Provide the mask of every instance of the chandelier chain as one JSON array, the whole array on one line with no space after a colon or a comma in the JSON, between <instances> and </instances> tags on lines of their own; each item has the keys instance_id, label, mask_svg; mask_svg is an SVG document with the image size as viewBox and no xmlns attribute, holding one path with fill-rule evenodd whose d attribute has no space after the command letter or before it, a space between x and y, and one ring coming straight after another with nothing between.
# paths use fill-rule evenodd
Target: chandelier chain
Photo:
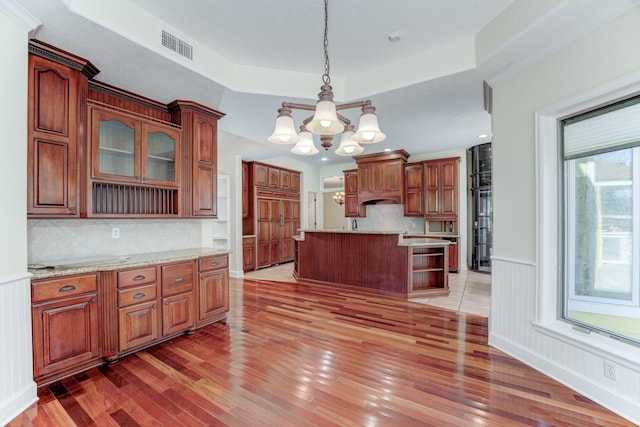
<instances>
[{"instance_id":1,"label":"chandelier chain","mask_svg":"<svg viewBox=\"0 0 640 427\"><path fill-rule=\"evenodd\" d=\"M324 67L324 73L322 77L323 83L327 85L330 84L330 68L328 50L328 0L324 0L324 60L325 58Z\"/></svg>"}]
</instances>

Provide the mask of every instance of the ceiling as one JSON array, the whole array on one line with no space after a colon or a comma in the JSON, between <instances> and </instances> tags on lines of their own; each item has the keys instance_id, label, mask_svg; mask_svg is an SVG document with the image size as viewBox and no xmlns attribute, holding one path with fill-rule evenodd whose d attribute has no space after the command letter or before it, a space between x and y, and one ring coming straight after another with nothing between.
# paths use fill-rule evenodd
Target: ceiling
<instances>
[{"instance_id":1,"label":"ceiling","mask_svg":"<svg viewBox=\"0 0 640 427\"><path fill-rule=\"evenodd\" d=\"M220 148L237 151L248 161L287 156L319 165L345 162L345 158L335 155L332 149L310 157L291 155L289 146L271 144L266 140L272 131L278 108L283 101L313 104L323 80L323 0L191 0L183 3L172 0L112 0L108 2L90 2L83 0L0 0L17 2L41 23L31 36L90 60L100 71L96 79L164 103L187 98L227 113L220 123ZM483 80L492 81L538 59L637 4L638 0L552 0L544 2L518 0L331 0L329 7L329 51L331 80L338 104L371 98L387 140L367 147L364 154L388 149L402 149L415 154L466 148L491 140L491 118L483 106ZM188 61L160 45L160 30L165 30L194 46L194 61ZM342 112L357 124L359 109ZM309 113L294 111L297 126ZM389 41L396 34L400 40Z\"/></svg>"}]
</instances>

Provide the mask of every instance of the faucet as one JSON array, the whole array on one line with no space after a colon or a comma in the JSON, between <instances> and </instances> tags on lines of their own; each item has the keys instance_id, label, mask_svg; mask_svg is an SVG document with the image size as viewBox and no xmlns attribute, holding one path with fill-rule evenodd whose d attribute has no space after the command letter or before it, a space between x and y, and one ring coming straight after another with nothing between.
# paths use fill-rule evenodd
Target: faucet
<instances>
[{"instance_id":1,"label":"faucet","mask_svg":"<svg viewBox=\"0 0 640 427\"><path fill-rule=\"evenodd\" d=\"M357 230L358 226L357 220L355 219L353 219L352 222L352 230Z\"/></svg>"}]
</instances>

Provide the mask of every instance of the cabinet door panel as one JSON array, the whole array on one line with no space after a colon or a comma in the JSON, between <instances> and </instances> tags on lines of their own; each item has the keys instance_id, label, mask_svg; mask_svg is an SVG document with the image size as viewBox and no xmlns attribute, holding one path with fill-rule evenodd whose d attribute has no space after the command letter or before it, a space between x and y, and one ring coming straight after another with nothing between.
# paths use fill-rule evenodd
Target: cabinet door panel
<instances>
[{"instance_id":1,"label":"cabinet door panel","mask_svg":"<svg viewBox=\"0 0 640 427\"><path fill-rule=\"evenodd\" d=\"M269 178L268 186L274 188L279 188L280 184L280 169L276 168L269 167L268 170L268 175L269 173L268 180Z\"/></svg>"},{"instance_id":2,"label":"cabinet door panel","mask_svg":"<svg viewBox=\"0 0 640 427\"><path fill-rule=\"evenodd\" d=\"M73 183L69 179L69 168L75 168L75 164L70 162L75 158L68 143L64 142L45 141L37 138L34 142L34 177L35 189L33 203L34 207L75 207L75 197L72 204L69 200L70 188L75 188L75 172L73 175Z\"/></svg>"},{"instance_id":3,"label":"cabinet door panel","mask_svg":"<svg viewBox=\"0 0 640 427\"><path fill-rule=\"evenodd\" d=\"M198 115L195 130L195 153L194 151L195 160L199 163L213 167L217 166L217 120L200 115Z\"/></svg>"},{"instance_id":4,"label":"cabinet door panel","mask_svg":"<svg viewBox=\"0 0 640 427\"><path fill-rule=\"evenodd\" d=\"M142 162L142 181L146 183L151 183L161 185L174 186L178 184L179 170L179 161L180 133L178 130L166 126L144 123L142 129L143 133L142 144L142 148L145 158Z\"/></svg>"},{"instance_id":5,"label":"cabinet door panel","mask_svg":"<svg viewBox=\"0 0 640 427\"><path fill-rule=\"evenodd\" d=\"M194 328L195 324L195 309L193 303L193 294L189 291L188 293L177 295L163 299L162 317L163 319L163 336L167 336L176 333L185 331Z\"/></svg>"},{"instance_id":6,"label":"cabinet door panel","mask_svg":"<svg viewBox=\"0 0 640 427\"><path fill-rule=\"evenodd\" d=\"M73 72L68 70L61 66L55 66L45 59L32 56L33 80L34 122L34 130L53 133L63 136L68 136L70 131L70 115L76 111L73 105L75 101L72 88L75 83L72 79Z\"/></svg>"},{"instance_id":7,"label":"cabinet door panel","mask_svg":"<svg viewBox=\"0 0 640 427\"><path fill-rule=\"evenodd\" d=\"M264 165L254 164L253 167L253 178L255 186L268 186L269 180L268 167Z\"/></svg>"},{"instance_id":8,"label":"cabinet door panel","mask_svg":"<svg viewBox=\"0 0 640 427\"><path fill-rule=\"evenodd\" d=\"M200 275L199 292L199 306L198 319L201 321L220 315L228 311L229 304L228 281L228 272L224 270L205 273Z\"/></svg>"},{"instance_id":9,"label":"cabinet door panel","mask_svg":"<svg viewBox=\"0 0 640 427\"><path fill-rule=\"evenodd\" d=\"M193 202L194 210L194 214L197 216L206 216L217 215L217 202L214 189L217 184L217 177L211 168L198 166L195 171L194 180Z\"/></svg>"},{"instance_id":10,"label":"cabinet door panel","mask_svg":"<svg viewBox=\"0 0 640 427\"><path fill-rule=\"evenodd\" d=\"M156 301L140 304L126 308L119 309L119 336L120 352L150 343L159 338L159 329L157 303L156 305Z\"/></svg>"},{"instance_id":11,"label":"cabinet door panel","mask_svg":"<svg viewBox=\"0 0 640 427\"><path fill-rule=\"evenodd\" d=\"M34 377L38 377L71 367L77 364L99 357L99 338L97 298L95 293L87 295L34 306L32 311L33 321L33 341Z\"/></svg>"}]
</instances>

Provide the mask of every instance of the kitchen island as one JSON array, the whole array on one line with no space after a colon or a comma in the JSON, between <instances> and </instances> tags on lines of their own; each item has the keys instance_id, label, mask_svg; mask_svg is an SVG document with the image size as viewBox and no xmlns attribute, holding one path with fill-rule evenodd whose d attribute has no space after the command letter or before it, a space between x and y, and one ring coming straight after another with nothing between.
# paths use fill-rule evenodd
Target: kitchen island
<instances>
[{"instance_id":1,"label":"kitchen island","mask_svg":"<svg viewBox=\"0 0 640 427\"><path fill-rule=\"evenodd\" d=\"M445 296L449 294L448 279L448 241L425 238L406 238L402 232L392 231L343 231L321 230L301 230L301 234L295 237L294 268L294 275L298 281L322 285L347 288L404 299L422 297Z\"/></svg>"}]
</instances>

